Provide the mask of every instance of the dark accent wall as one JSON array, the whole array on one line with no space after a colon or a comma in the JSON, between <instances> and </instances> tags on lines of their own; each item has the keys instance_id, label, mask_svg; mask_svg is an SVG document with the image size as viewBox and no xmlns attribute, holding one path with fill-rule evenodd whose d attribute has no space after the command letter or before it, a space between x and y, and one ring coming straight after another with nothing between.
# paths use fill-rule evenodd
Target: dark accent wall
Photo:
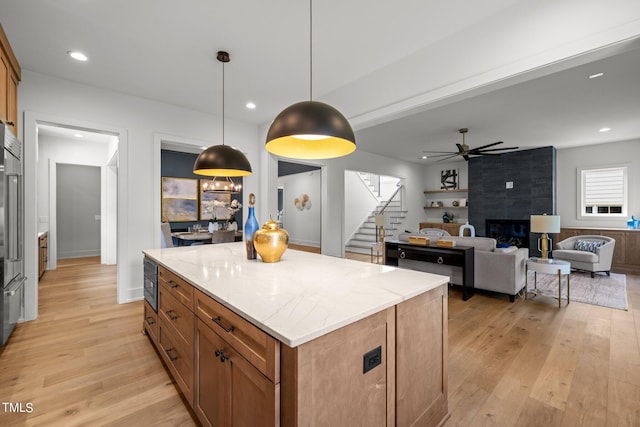
<instances>
[{"instance_id":1,"label":"dark accent wall","mask_svg":"<svg viewBox=\"0 0 640 427\"><path fill-rule=\"evenodd\" d=\"M553 146L542 148L505 153L498 156L481 156L470 159L468 167L469 185L468 203L469 207L469 221L475 228L477 236L485 236L485 219L512 219L529 220L531 214L556 214L556 150ZM532 234L530 238L530 254L533 256L540 255L536 248L538 235ZM506 182L513 182L513 188L506 189Z\"/></svg>"},{"instance_id":2,"label":"dark accent wall","mask_svg":"<svg viewBox=\"0 0 640 427\"><path fill-rule=\"evenodd\" d=\"M196 154L180 152L168 150L161 150L161 177L168 177L206 179L210 178L202 176L193 173L193 166L198 155ZM193 222L170 222L172 231L182 231L186 230L191 226L195 224L200 224L204 227L208 227L208 221L197 221ZM241 209L236 215L236 219L238 223L238 229L241 230L243 226L243 215L244 209ZM242 189L238 194L232 195L232 199L236 199L242 203L243 197ZM233 182L242 184L242 177L233 177Z\"/></svg>"},{"instance_id":3,"label":"dark accent wall","mask_svg":"<svg viewBox=\"0 0 640 427\"><path fill-rule=\"evenodd\" d=\"M320 169L320 167L302 164L294 163L283 161L278 161L278 177L310 171L316 170Z\"/></svg>"}]
</instances>

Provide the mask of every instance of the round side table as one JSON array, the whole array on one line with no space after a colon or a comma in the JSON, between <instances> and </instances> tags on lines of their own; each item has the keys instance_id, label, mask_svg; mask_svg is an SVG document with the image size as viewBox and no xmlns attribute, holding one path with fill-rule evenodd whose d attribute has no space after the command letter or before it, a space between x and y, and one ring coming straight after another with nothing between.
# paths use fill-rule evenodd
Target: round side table
<instances>
[{"instance_id":1,"label":"round side table","mask_svg":"<svg viewBox=\"0 0 640 427\"><path fill-rule=\"evenodd\" d=\"M534 289L537 289L537 273L550 274L557 274L558 278L558 307L561 308L561 298L562 276L566 274L567 290L567 306L570 302L570 271L571 267L569 261L553 260L550 262L538 262L536 258L531 258L526 262L525 289L525 301L528 296L528 271L530 270L534 271Z\"/></svg>"}]
</instances>

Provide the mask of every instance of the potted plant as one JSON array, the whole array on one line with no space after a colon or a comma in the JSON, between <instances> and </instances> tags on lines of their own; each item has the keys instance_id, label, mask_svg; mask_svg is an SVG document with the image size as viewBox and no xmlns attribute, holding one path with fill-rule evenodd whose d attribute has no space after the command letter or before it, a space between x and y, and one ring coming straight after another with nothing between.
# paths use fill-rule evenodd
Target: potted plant
<instances>
[{"instance_id":1,"label":"potted plant","mask_svg":"<svg viewBox=\"0 0 640 427\"><path fill-rule=\"evenodd\" d=\"M218 220L217 220L215 213L209 221L208 230L210 232L217 231L219 228Z\"/></svg>"}]
</instances>

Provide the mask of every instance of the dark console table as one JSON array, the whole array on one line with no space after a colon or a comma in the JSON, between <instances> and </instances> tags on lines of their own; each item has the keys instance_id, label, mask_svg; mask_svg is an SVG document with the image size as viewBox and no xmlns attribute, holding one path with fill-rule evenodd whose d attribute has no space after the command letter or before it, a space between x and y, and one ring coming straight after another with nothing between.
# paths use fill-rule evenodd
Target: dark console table
<instances>
[{"instance_id":1,"label":"dark console table","mask_svg":"<svg viewBox=\"0 0 640 427\"><path fill-rule=\"evenodd\" d=\"M402 267L402 259L413 260L461 267L463 273L462 296L465 301L474 295L474 247L457 246L449 248L432 245L425 246L417 245L413 245L406 242L392 240L385 242L385 265L398 266Z\"/></svg>"}]
</instances>

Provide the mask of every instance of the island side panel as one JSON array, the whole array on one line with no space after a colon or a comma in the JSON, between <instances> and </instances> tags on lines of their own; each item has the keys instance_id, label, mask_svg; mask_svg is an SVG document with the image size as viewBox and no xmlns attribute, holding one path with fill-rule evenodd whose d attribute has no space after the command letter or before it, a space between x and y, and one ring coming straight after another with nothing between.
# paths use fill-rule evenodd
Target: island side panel
<instances>
[{"instance_id":1,"label":"island side panel","mask_svg":"<svg viewBox=\"0 0 640 427\"><path fill-rule=\"evenodd\" d=\"M447 289L445 285L415 297L396 306L396 332L396 364L397 368L396 401L397 426L401 427L414 425L427 426L438 426L448 417L448 381L447 364L448 350Z\"/></svg>"},{"instance_id":2,"label":"island side panel","mask_svg":"<svg viewBox=\"0 0 640 427\"><path fill-rule=\"evenodd\" d=\"M394 390L388 385L394 383L395 362L395 306L297 347L292 348L281 344L281 426L318 425L357 425L378 426L393 425L394 409L388 404L396 404L389 396ZM381 346L381 364L363 374L364 354Z\"/></svg>"}]
</instances>

